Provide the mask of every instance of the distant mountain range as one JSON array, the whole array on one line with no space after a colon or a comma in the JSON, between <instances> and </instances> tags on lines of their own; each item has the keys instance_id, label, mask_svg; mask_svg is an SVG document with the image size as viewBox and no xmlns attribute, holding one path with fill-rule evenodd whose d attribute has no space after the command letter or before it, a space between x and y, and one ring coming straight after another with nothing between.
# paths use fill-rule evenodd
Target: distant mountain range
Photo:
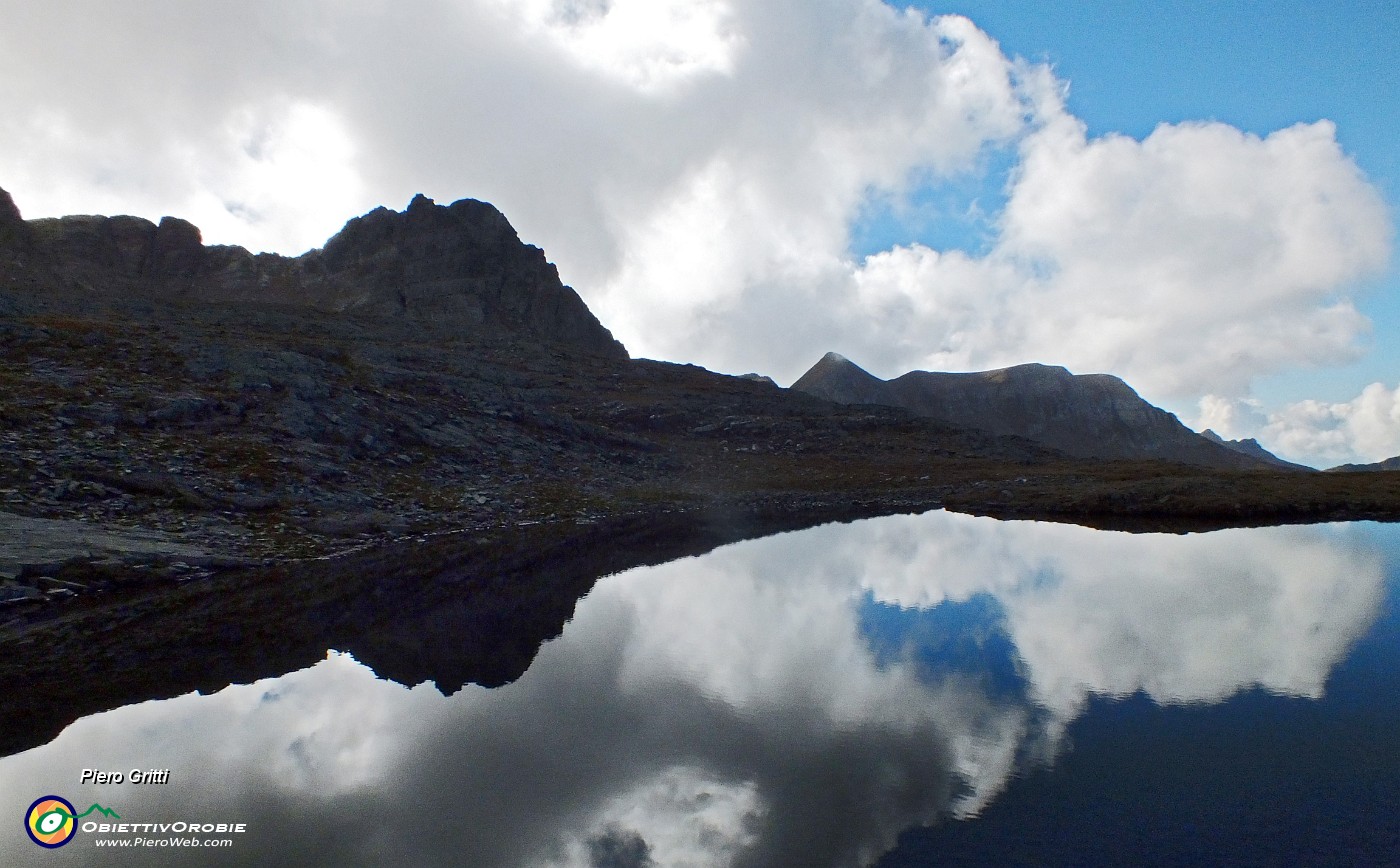
<instances>
[{"instance_id":1,"label":"distant mountain range","mask_svg":"<svg viewBox=\"0 0 1400 868\"><path fill-rule=\"evenodd\" d=\"M837 353L829 353L793 384L791 389L846 404L876 404L901 407L927 417L996 434L1023 436L1072 456L1099 459L1155 459L1219 468L1301 467L1274 457L1252 440L1232 445L1215 436L1207 437L1189 430L1172 414L1145 401L1121 379L1107 374L1074 375L1063 367L1029 364L983 372L963 373L911 372L888 381L879 379Z\"/></svg>"},{"instance_id":2,"label":"distant mountain range","mask_svg":"<svg viewBox=\"0 0 1400 868\"><path fill-rule=\"evenodd\" d=\"M1400 471L1400 456L1395 456L1376 463L1364 464L1345 464L1330 468L1326 472L1368 472L1391 471Z\"/></svg>"}]
</instances>

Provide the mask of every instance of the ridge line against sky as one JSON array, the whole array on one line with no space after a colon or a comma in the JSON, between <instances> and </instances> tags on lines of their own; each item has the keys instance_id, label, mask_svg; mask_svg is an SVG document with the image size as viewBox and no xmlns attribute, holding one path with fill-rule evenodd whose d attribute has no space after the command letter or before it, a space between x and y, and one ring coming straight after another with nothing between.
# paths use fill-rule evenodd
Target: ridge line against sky
<instances>
[{"instance_id":1,"label":"ridge line against sky","mask_svg":"<svg viewBox=\"0 0 1400 868\"><path fill-rule=\"evenodd\" d=\"M1400 42L1400 9L1379 1L1329 5L1176 2L1164 8L1097 0L1046 7L1023 0L971 0L906 8L863 0L431 0L406 6L382 0L107 4L93 0L3 1L7 26L0 34L0 180L27 217L96 212L185 216L212 241L294 254L320 244L351 216L422 193L443 202L470 196L497 204L635 355L687 361L730 372L758 370L788 383L830 349L887 378L911 369L971 370L1034 361L1120 375L1150 400L1229 437L1254 436L1285 457L1321 466L1400 455L1400 275L1391 252L1400 179L1400 81L1390 49Z\"/></svg>"}]
</instances>

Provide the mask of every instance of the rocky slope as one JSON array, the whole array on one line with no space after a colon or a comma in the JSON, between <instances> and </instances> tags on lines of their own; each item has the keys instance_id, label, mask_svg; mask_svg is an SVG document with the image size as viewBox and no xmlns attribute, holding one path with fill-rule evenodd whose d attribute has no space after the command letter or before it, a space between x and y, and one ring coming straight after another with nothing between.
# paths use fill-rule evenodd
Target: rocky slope
<instances>
[{"instance_id":1,"label":"rocky slope","mask_svg":"<svg viewBox=\"0 0 1400 868\"><path fill-rule=\"evenodd\" d=\"M793 384L792 390L848 404L878 404L905 408L928 418L998 434L1024 437L1072 456L1099 459L1144 459L1174 461L1209 467L1244 469L1265 464L1261 459L1224 448L1191 431L1169 413L1146 402L1120 378L1105 374L1075 375L1061 367L1032 364L976 373L941 373L914 371L889 381L879 379L836 353L829 353Z\"/></svg>"},{"instance_id":2,"label":"rocky slope","mask_svg":"<svg viewBox=\"0 0 1400 868\"><path fill-rule=\"evenodd\" d=\"M237 246L203 246L199 229L184 220L165 216L158 225L137 217L74 216L24 221L9 194L0 189L0 286L38 290L48 299L59 293L92 305L140 299L206 304L298 307L411 321L417 328L460 336L510 336L615 358L626 358L625 350L597 320L576 293L563 283L540 249L522 243L505 217L491 205L470 199L440 207L420 194L400 213L381 207L350 221L321 248L295 258L253 253Z\"/></svg>"}]
</instances>

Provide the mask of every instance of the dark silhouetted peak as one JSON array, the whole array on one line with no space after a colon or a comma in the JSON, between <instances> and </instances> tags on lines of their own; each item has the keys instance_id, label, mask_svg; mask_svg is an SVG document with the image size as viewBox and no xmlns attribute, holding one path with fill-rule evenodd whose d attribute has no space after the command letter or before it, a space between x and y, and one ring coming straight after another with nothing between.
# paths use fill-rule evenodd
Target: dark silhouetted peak
<instances>
[{"instance_id":1,"label":"dark silhouetted peak","mask_svg":"<svg viewBox=\"0 0 1400 868\"><path fill-rule=\"evenodd\" d=\"M202 234L198 227L187 221L176 217L164 216L157 227L157 244L165 249L172 250L178 249L189 250L197 249L202 247Z\"/></svg>"},{"instance_id":2,"label":"dark silhouetted peak","mask_svg":"<svg viewBox=\"0 0 1400 868\"><path fill-rule=\"evenodd\" d=\"M184 281L190 279L200 271L204 256L201 232L196 226L182 219L167 216L162 218L156 229L147 271L154 278L163 283Z\"/></svg>"},{"instance_id":3,"label":"dark silhouetted peak","mask_svg":"<svg viewBox=\"0 0 1400 868\"><path fill-rule=\"evenodd\" d=\"M745 374L737 375L738 378L776 387L777 383L769 376L753 372Z\"/></svg>"},{"instance_id":4,"label":"dark silhouetted peak","mask_svg":"<svg viewBox=\"0 0 1400 868\"><path fill-rule=\"evenodd\" d=\"M401 316L430 323L450 323L465 330L501 334L527 334L605 355L625 357L625 352L571 288L562 285L557 271L539 248L523 244L505 216L490 204L467 198L442 207L419 193L400 214L381 207L352 220L319 251L307 255L308 273L300 288L317 307Z\"/></svg>"},{"instance_id":5,"label":"dark silhouetted peak","mask_svg":"<svg viewBox=\"0 0 1400 868\"><path fill-rule=\"evenodd\" d=\"M1283 469L1310 471L1314 472L1315 468L1287 461L1278 457L1267 450L1254 438L1248 438L1237 440L1228 440L1208 428L1201 432L1202 437L1240 454L1255 458L1267 464Z\"/></svg>"},{"instance_id":6,"label":"dark silhouetted peak","mask_svg":"<svg viewBox=\"0 0 1400 868\"><path fill-rule=\"evenodd\" d=\"M884 382L838 353L828 352L810 369L792 385L792 389L841 403L888 403L877 399L883 394Z\"/></svg>"},{"instance_id":7,"label":"dark silhouetted peak","mask_svg":"<svg viewBox=\"0 0 1400 868\"><path fill-rule=\"evenodd\" d=\"M979 372L957 373L914 371L889 381L880 380L837 354L829 353L791 387L795 390L844 403L870 403L901 407L939 421L998 434L1025 437L1074 456L1093 458L1148 458L1222 467L1259 467L1263 461L1217 445L1187 429L1175 416L1148 403L1120 378L1105 374L1075 375L1063 367L1032 363Z\"/></svg>"},{"instance_id":8,"label":"dark silhouetted peak","mask_svg":"<svg viewBox=\"0 0 1400 868\"><path fill-rule=\"evenodd\" d=\"M23 219L19 210L15 204L10 194L2 188L0 188L0 226L18 224L22 224Z\"/></svg>"},{"instance_id":9,"label":"dark silhouetted peak","mask_svg":"<svg viewBox=\"0 0 1400 868\"><path fill-rule=\"evenodd\" d=\"M204 247L199 229L185 221L166 216L158 226L143 218L82 216L22 222L54 289L92 293L117 293L224 303L269 304L409 319L429 330L493 340L530 340L622 359L627 352L603 327L538 248L522 243L507 218L491 205L468 198L443 207L419 193L402 213L380 207L351 220L321 248L295 258L250 252L238 247ZM19 218L7 195L3 204Z\"/></svg>"}]
</instances>

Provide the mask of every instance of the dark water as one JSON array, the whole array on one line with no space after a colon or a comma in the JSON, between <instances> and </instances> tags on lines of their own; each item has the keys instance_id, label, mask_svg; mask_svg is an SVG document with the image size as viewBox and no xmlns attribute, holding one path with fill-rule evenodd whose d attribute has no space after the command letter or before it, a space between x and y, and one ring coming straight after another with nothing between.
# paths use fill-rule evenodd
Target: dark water
<instances>
[{"instance_id":1,"label":"dark water","mask_svg":"<svg viewBox=\"0 0 1400 868\"><path fill-rule=\"evenodd\" d=\"M450 697L381 680L348 656L333 654L313 668L246 686L129 707L78 721L52 744L0 761L0 804L12 816L11 833L0 832L0 864L247 864L545 866L1097 865L1101 864L1400 865L1400 624L1394 607L1400 530L1378 525L1286 527L1183 536L1126 534L935 513L821 528L728 547L705 556L603 579L518 682L491 690L470 686ZM47 793L67 797L80 811L96 801L132 822L244 822L230 850L99 849L91 832L52 852L34 846L22 832L26 806ZM169 785L79 784L82 770L171 769Z\"/></svg>"}]
</instances>

